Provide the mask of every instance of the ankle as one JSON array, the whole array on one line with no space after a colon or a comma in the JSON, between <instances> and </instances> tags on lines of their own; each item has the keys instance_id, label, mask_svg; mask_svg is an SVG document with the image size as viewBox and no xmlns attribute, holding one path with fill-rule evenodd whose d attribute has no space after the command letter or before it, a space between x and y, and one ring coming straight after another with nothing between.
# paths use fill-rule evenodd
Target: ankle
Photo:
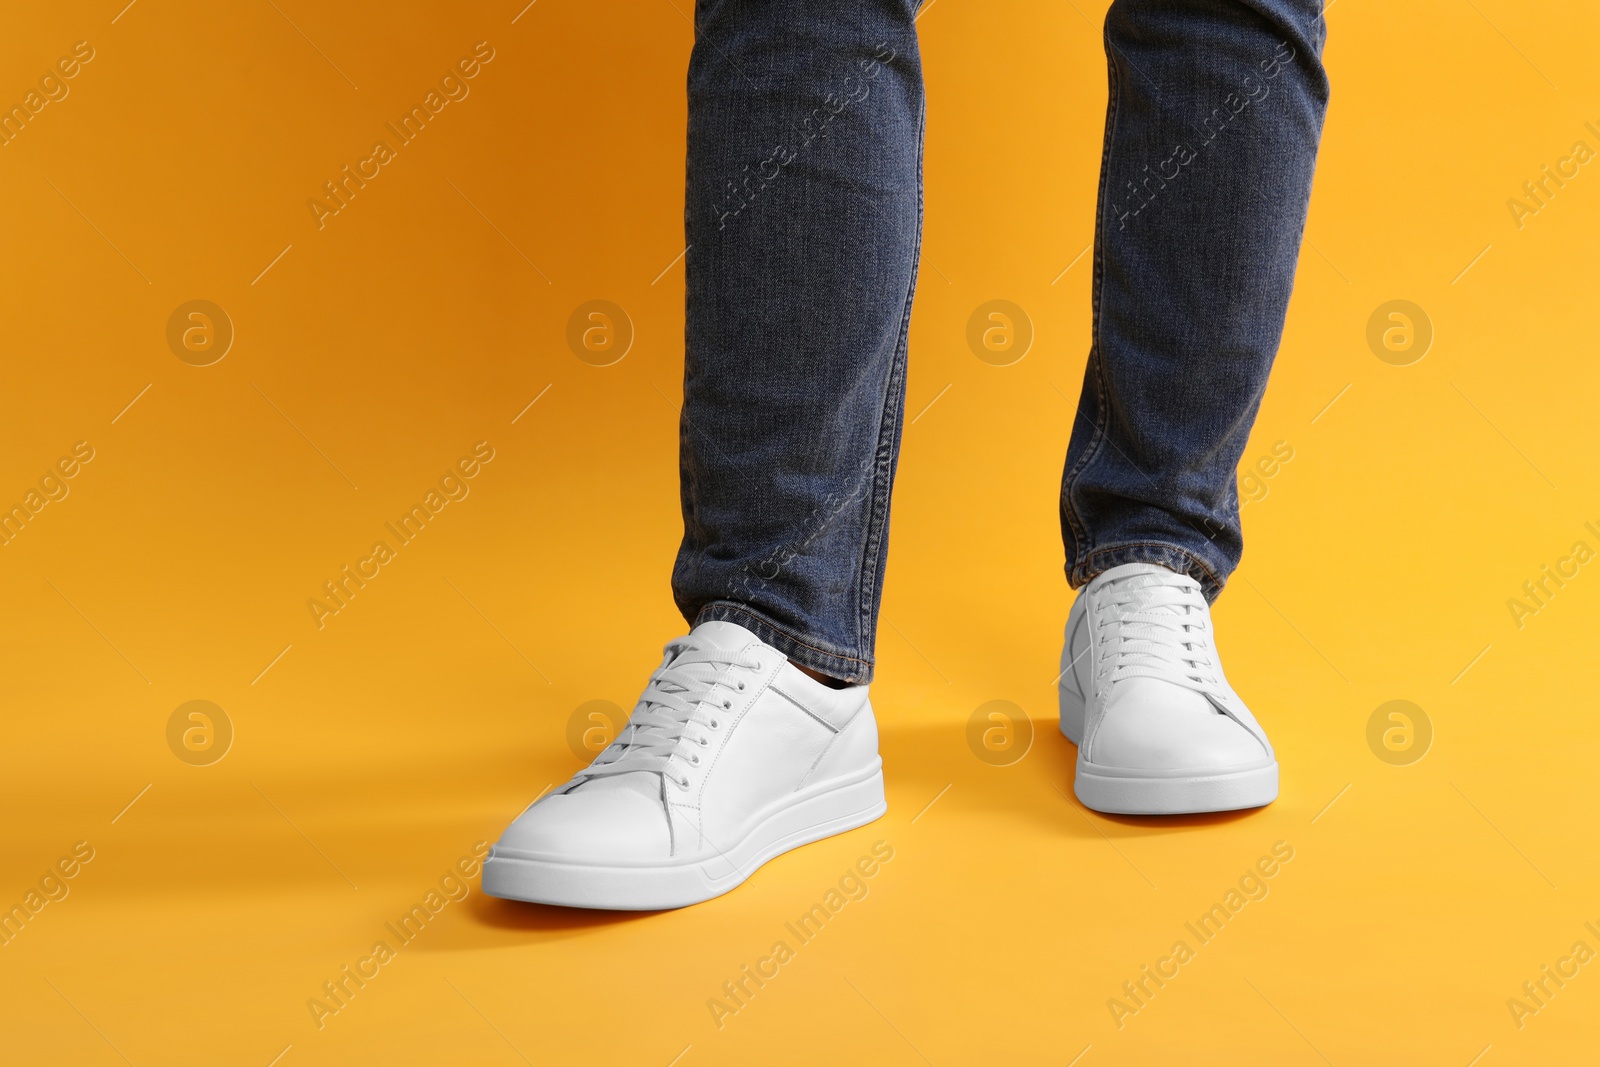
<instances>
[{"instance_id":1,"label":"ankle","mask_svg":"<svg viewBox=\"0 0 1600 1067\"><path fill-rule=\"evenodd\" d=\"M800 671L823 685L833 689L841 689L850 687L850 683L829 676L790 659L790 664Z\"/></svg>"}]
</instances>

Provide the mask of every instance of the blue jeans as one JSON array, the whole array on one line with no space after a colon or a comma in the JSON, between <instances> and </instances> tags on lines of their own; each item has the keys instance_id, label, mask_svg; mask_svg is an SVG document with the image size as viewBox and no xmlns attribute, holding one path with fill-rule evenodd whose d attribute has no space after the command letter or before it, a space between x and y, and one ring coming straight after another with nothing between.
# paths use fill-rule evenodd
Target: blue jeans
<instances>
[{"instance_id":1,"label":"blue jeans","mask_svg":"<svg viewBox=\"0 0 1600 1067\"><path fill-rule=\"evenodd\" d=\"M672 576L675 601L691 624L718 619L740 623L802 665L849 682L870 681L891 495L904 412L908 325L919 257L924 99L912 4L906 0L699 0L688 84L686 360L680 448L684 536ZM1068 581L1076 588L1118 564L1152 561L1193 576L1214 599L1243 552L1234 475L1281 340L1329 88L1320 58L1326 28L1318 0L1114 0L1104 25L1110 88L1094 247L1092 342L1059 500Z\"/></svg>"}]
</instances>

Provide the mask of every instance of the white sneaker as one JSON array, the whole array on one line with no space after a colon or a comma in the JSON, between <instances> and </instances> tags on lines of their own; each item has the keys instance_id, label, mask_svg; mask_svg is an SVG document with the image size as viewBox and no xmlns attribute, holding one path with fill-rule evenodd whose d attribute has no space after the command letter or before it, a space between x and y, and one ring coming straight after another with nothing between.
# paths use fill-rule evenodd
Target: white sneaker
<instances>
[{"instance_id":1,"label":"white sneaker","mask_svg":"<svg viewBox=\"0 0 1600 1067\"><path fill-rule=\"evenodd\" d=\"M1170 814L1233 810L1264 805L1278 797L1278 765L1265 733L1226 680L1216 653L1208 606L1195 579L1154 564L1133 563L1103 572L1082 589L1069 614L1059 680L1060 728L1079 747L1075 792L1085 806L1107 813Z\"/></svg>"},{"instance_id":2,"label":"white sneaker","mask_svg":"<svg viewBox=\"0 0 1600 1067\"><path fill-rule=\"evenodd\" d=\"M785 655L737 624L710 621L671 643L617 740L571 780L528 807L507 829L484 862L482 886L489 895L547 904L622 910L672 909L716 897L739 885L764 863L785 851L872 822L886 811L877 730L865 685L835 690L821 684L790 664Z\"/></svg>"}]
</instances>

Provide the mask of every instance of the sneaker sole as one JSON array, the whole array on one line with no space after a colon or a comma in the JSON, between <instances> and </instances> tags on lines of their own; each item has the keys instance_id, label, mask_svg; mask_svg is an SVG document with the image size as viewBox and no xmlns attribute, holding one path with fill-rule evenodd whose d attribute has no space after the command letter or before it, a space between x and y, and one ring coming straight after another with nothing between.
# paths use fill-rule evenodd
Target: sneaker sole
<instances>
[{"instance_id":1,"label":"sneaker sole","mask_svg":"<svg viewBox=\"0 0 1600 1067\"><path fill-rule=\"evenodd\" d=\"M802 798L779 808L756 824L745 838L710 859L630 865L614 865L567 862L554 857L512 853L494 848L483 863L482 890L490 896L534 903L591 909L640 911L679 908L721 896L741 884L768 861L790 850L873 822L887 811L880 761L867 775L840 779L808 788Z\"/></svg>"},{"instance_id":2,"label":"sneaker sole","mask_svg":"<svg viewBox=\"0 0 1600 1067\"><path fill-rule=\"evenodd\" d=\"M1087 762L1080 752L1077 762L1074 793L1086 806L1101 813L1170 815L1233 811L1265 806L1276 800L1279 792L1279 769L1276 760L1210 773L1192 771L1156 772L1140 769L1104 767ZM1080 745L1084 725L1085 709L1075 696L1063 689L1060 694L1060 730L1075 745Z\"/></svg>"}]
</instances>

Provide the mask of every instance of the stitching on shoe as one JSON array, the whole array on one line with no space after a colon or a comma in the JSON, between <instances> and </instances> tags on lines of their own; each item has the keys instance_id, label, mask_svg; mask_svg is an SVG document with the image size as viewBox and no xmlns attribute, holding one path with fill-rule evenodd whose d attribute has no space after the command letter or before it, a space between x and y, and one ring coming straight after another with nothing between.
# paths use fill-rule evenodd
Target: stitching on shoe
<instances>
[{"instance_id":1,"label":"stitching on shoe","mask_svg":"<svg viewBox=\"0 0 1600 1067\"><path fill-rule=\"evenodd\" d=\"M775 681L768 687L770 691L788 701L811 718L819 723L836 735L859 713L859 708L840 724L836 725L814 712L798 699L779 687Z\"/></svg>"},{"instance_id":2,"label":"stitching on shoe","mask_svg":"<svg viewBox=\"0 0 1600 1067\"><path fill-rule=\"evenodd\" d=\"M1271 750L1270 743L1266 739L1264 730L1257 724L1253 726L1242 719L1225 703L1217 699L1208 692L1205 696L1218 711L1245 730L1262 748L1263 758L1275 758L1275 753Z\"/></svg>"}]
</instances>

